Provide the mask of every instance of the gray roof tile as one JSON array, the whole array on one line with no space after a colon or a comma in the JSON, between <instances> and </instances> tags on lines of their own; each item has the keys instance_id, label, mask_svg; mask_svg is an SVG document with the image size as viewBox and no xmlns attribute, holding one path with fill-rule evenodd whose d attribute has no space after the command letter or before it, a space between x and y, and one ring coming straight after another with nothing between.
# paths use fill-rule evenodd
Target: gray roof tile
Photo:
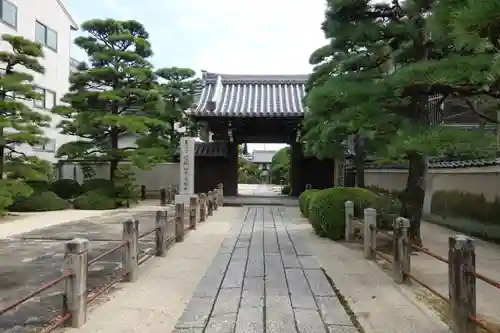
<instances>
[{"instance_id":1,"label":"gray roof tile","mask_svg":"<svg viewBox=\"0 0 500 333\"><path fill-rule=\"evenodd\" d=\"M436 169L443 169L447 168L451 169L456 168L482 167L500 165L500 158L496 158L494 159L484 159L462 160L452 160L434 159L429 161L429 168ZM385 165L371 164L366 166L366 169L406 169L409 167L405 164L393 164Z\"/></svg>"},{"instance_id":2,"label":"gray roof tile","mask_svg":"<svg viewBox=\"0 0 500 333\"><path fill-rule=\"evenodd\" d=\"M240 75L203 72L202 83L202 88L198 95L196 106L187 113L193 116L266 117L300 117L304 115L305 109L302 103L305 93L305 89L308 75Z\"/></svg>"}]
</instances>

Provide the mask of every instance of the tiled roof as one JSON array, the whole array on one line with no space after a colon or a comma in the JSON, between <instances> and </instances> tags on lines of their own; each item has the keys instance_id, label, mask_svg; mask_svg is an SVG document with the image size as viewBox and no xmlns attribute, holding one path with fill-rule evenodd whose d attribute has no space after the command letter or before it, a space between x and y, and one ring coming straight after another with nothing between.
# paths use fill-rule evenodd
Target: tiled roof
<instances>
[{"instance_id":1,"label":"tiled roof","mask_svg":"<svg viewBox=\"0 0 500 333\"><path fill-rule=\"evenodd\" d=\"M302 117L305 111L302 101L305 94L305 87L309 75L240 75L203 72L202 81L202 88L198 96L196 105L186 113L195 116L263 117Z\"/></svg>"},{"instance_id":2,"label":"tiled roof","mask_svg":"<svg viewBox=\"0 0 500 333\"><path fill-rule=\"evenodd\" d=\"M195 157L227 157L227 142L195 142ZM180 149L177 149L175 153L174 152L174 157L180 157Z\"/></svg>"},{"instance_id":3,"label":"tiled roof","mask_svg":"<svg viewBox=\"0 0 500 333\"><path fill-rule=\"evenodd\" d=\"M500 165L500 157L495 159L485 159L463 160L441 160L438 159L429 161L429 168L437 169L452 168L459 168L482 167L489 166ZM405 164L398 164L380 165L372 164L366 166L366 169L406 169L409 167Z\"/></svg>"},{"instance_id":4,"label":"tiled roof","mask_svg":"<svg viewBox=\"0 0 500 333\"><path fill-rule=\"evenodd\" d=\"M258 150L254 150L252 153L252 157L249 162L256 163L271 163L273 157L276 153L278 151Z\"/></svg>"}]
</instances>

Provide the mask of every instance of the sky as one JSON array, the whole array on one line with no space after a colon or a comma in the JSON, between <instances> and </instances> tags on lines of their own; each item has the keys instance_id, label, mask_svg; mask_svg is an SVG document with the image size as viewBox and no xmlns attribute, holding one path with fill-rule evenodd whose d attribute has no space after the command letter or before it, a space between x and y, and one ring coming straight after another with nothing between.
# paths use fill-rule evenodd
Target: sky
<instances>
[{"instance_id":1,"label":"sky","mask_svg":"<svg viewBox=\"0 0 500 333\"><path fill-rule=\"evenodd\" d=\"M98 18L133 19L142 22L150 34L150 38L155 54L151 62L157 67L188 67L197 71L204 70L212 72L239 74L308 74L312 68L308 63L309 55L316 49L324 44L324 37L320 28L324 15L325 0L181 0L65 0L68 9L75 20L79 23L89 19ZM74 46L72 57L84 60L83 52ZM248 150L263 149L263 145L251 144ZM268 144L265 148L273 150L284 146Z\"/></svg>"}]
</instances>

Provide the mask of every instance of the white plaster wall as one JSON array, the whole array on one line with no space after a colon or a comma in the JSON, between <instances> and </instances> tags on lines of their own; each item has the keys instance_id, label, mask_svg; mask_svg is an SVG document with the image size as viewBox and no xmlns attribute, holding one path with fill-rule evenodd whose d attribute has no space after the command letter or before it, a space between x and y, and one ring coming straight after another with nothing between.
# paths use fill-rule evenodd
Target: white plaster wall
<instances>
[{"instance_id":1,"label":"white plaster wall","mask_svg":"<svg viewBox=\"0 0 500 333\"><path fill-rule=\"evenodd\" d=\"M35 41L35 21L39 21L57 32L58 38L57 52L44 48L44 59L40 62L45 68L45 74L33 73L36 86L37 85L55 92L57 102L68 91L69 87L70 55L70 50L72 42L71 29L71 21L57 0L8 0L18 7L17 14L17 29L14 29L0 21L0 34L5 34L20 35L31 40ZM52 116L51 127L44 130L46 136L50 139L55 140L56 145L56 149L66 142L75 140L75 137L60 134L56 126L60 122L61 116L53 115L47 110L37 109L40 113ZM37 152L32 150L30 146L26 145L19 148L28 155L34 155L55 162L54 153L50 152ZM0 42L0 50L7 50L9 45L5 42ZM26 102L29 106L33 107L33 102Z\"/></svg>"}]
</instances>

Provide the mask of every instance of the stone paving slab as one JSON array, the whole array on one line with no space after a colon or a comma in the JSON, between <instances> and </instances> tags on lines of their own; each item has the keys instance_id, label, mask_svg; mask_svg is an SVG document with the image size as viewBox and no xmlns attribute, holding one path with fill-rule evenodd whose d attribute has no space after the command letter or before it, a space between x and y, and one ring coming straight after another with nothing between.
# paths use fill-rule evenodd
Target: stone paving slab
<instances>
[{"instance_id":1,"label":"stone paving slab","mask_svg":"<svg viewBox=\"0 0 500 333\"><path fill-rule=\"evenodd\" d=\"M142 211L114 216L104 216L66 223L28 232L0 240L0 308L8 305L60 276L63 262L65 242L76 237L89 239L89 256L90 260L118 245L122 238L122 222L128 218L140 219L140 233L153 229L155 224L155 212ZM13 310L8 312L0 317L0 331L8 333L27 333L38 327L46 325L48 321L60 313L61 295L64 283L60 283ZM111 280L121 273L121 252L117 251L107 256L95 264L89 267L89 277L88 284L89 290L94 290ZM140 256L151 251L154 246L154 235L149 235L140 240L139 244Z\"/></svg>"},{"instance_id":2,"label":"stone paving slab","mask_svg":"<svg viewBox=\"0 0 500 333\"><path fill-rule=\"evenodd\" d=\"M246 208L246 213L241 228L237 228L224 240L216 257L197 287L193 297L176 324L175 333L245 333L249 332L284 333L358 333L331 287L316 259L304 245L294 242L293 236L288 232L287 223L280 213L277 206L251 206Z\"/></svg>"}]
</instances>

